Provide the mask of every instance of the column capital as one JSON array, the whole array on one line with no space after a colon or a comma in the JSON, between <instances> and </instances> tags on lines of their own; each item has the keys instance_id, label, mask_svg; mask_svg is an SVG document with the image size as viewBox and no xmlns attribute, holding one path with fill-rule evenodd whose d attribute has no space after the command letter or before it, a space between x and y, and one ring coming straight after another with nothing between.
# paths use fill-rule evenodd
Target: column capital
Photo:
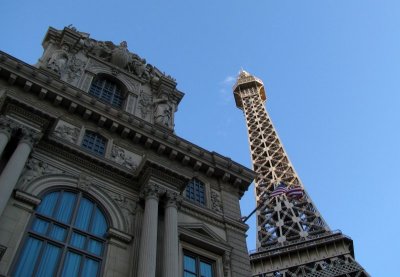
<instances>
[{"instance_id":1,"label":"column capital","mask_svg":"<svg viewBox=\"0 0 400 277\"><path fill-rule=\"evenodd\" d=\"M141 192L141 196L147 200L147 199L152 198L157 200L158 201L161 194L165 192L165 189L160 186L156 184L148 184L144 186Z\"/></svg>"},{"instance_id":2,"label":"column capital","mask_svg":"<svg viewBox=\"0 0 400 277\"><path fill-rule=\"evenodd\" d=\"M22 128L22 136L20 142L23 142L31 146L32 147L38 143L42 136L42 133L35 131L26 127L24 128Z\"/></svg>"},{"instance_id":3,"label":"column capital","mask_svg":"<svg viewBox=\"0 0 400 277\"><path fill-rule=\"evenodd\" d=\"M6 116L1 116L0 119L0 132L7 135L9 139L11 135L11 134L14 129L16 129L17 125L11 120L5 117Z\"/></svg>"},{"instance_id":4,"label":"column capital","mask_svg":"<svg viewBox=\"0 0 400 277\"><path fill-rule=\"evenodd\" d=\"M179 193L172 191L167 190L165 194L165 199L166 199L165 203L165 207L174 207L179 208L181 205L182 201L182 197Z\"/></svg>"}]
</instances>

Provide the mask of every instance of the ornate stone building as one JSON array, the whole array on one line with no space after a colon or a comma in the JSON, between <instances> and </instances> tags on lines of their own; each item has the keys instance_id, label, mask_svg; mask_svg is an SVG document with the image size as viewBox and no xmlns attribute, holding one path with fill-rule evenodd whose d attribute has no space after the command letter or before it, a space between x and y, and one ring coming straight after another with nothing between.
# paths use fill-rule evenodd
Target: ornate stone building
<instances>
[{"instance_id":1,"label":"ornate stone building","mask_svg":"<svg viewBox=\"0 0 400 277\"><path fill-rule=\"evenodd\" d=\"M251 276L250 266L245 239L246 225L241 222L239 200L255 176L254 172L221 155L206 150L185 140L174 133L174 115L184 94L176 88L176 81L128 50L126 41L116 45L108 41L97 41L69 26L61 30L49 29L43 41L44 54L34 67L0 51L0 154L0 276L137 276L141 277L162 276Z\"/></svg>"}]
</instances>

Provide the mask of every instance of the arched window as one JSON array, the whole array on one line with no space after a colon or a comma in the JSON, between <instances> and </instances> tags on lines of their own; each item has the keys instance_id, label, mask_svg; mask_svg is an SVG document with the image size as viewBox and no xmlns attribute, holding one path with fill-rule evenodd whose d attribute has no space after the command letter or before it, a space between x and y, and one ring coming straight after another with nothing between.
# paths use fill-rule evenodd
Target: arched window
<instances>
[{"instance_id":1,"label":"arched window","mask_svg":"<svg viewBox=\"0 0 400 277\"><path fill-rule=\"evenodd\" d=\"M108 79L104 78L96 77L92 83L90 88L89 90L89 94L97 98L118 108L122 108L123 101L122 92L120 86L116 83Z\"/></svg>"},{"instance_id":2,"label":"arched window","mask_svg":"<svg viewBox=\"0 0 400 277\"><path fill-rule=\"evenodd\" d=\"M192 179L188 184L186 188L186 198L187 198L202 205L205 205L206 201L205 200L205 185L200 180L196 179Z\"/></svg>"},{"instance_id":3,"label":"arched window","mask_svg":"<svg viewBox=\"0 0 400 277\"><path fill-rule=\"evenodd\" d=\"M89 276L99 276L101 269L105 250L106 234L108 227L105 216L97 204L79 192L79 193L66 190L61 190L46 194L37 208L33 215L33 219L28 230L24 245L14 268L12 276Z\"/></svg>"},{"instance_id":4,"label":"arched window","mask_svg":"<svg viewBox=\"0 0 400 277\"><path fill-rule=\"evenodd\" d=\"M104 155L105 151L106 143L107 142L106 138L105 138L99 134L91 131L86 131L83 138L81 146L91 152L96 153L94 154Z\"/></svg>"}]
</instances>

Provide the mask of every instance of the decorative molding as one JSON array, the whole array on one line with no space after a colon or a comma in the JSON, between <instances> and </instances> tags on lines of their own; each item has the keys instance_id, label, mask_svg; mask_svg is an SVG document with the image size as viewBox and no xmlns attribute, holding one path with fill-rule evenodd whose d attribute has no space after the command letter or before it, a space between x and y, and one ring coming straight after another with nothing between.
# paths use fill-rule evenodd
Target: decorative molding
<instances>
[{"instance_id":1,"label":"decorative molding","mask_svg":"<svg viewBox=\"0 0 400 277\"><path fill-rule=\"evenodd\" d=\"M62 158L72 163L76 166L88 169L90 172L94 172L107 178L113 179L117 182L124 184L128 184L132 183L131 178L132 176L124 172L111 170L111 165L107 166L100 160L91 157L81 152L78 154L76 150L61 148L49 141L44 141L38 146L44 150L50 152L54 155Z\"/></svg>"},{"instance_id":2,"label":"decorative molding","mask_svg":"<svg viewBox=\"0 0 400 277\"><path fill-rule=\"evenodd\" d=\"M155 164L148 161L147 161L145 166L144 167L141 172L141 177L140 175L139 183L144 184L146 184L151 177L154 177L165 182L166 183L174 186L180 191L184 189L189 180L189 178L185 177L185 176L177 174L177 173L161 167Z\"/></svg>"},{"instance_id":3,"label":"decorative molding","mask_svg":"<svg viewBox=\"0 0 400 277\"><path fill-rule=\"evenodd\" d=\"M40 204L41 200L41 199L33 195L32 195L20 190L15 190L14 194L14 198L20 201L33 206L34 207L35 207Z\"/></svg>"},{"instance_id":4,"label":"decorative molding","mask_svg":"<svg viewBox=\"0 0 400 277\"><path fill-rule=\"evenodd\" d=\"M6 108L5 114L14 115L15 115L23 120L28 123L36 125L42 130L46 130L49 124L49 120L44 118L36 113L31 112L25 108L15 105L16 104L7 103Z\"/></svg>"},{"instance_id":5,"label":"decorative molding","mask_svg":"<svg viewBox=\"0 0 400 277\"><path fill-rule=\"evenodd\" d=\"M222 255L228 252L229 254L232 250L232 248L227 241L223 239L216 234L209 228L203 223L199 224L195 224L183 225L178 226L179 234L180 239L189 243L197 246L202 248L206 248L216 254Z\"/></svg>"},{"instance_id":6,"label":"decorative molding","mask_svg":"<svg viewBox=\"0 0 400 277\"><path fill-rule=\"evenodd\" d=\"M193 203L187 200L182 200L182 206L180 211L184 213L192 216L198 218L198 219L220 227L227 228L231 230L242 234L248 230L248 225L244 224L238 220L234 220L228 217L217 214L211 210L200 206Z\"/></svg>"},{"instance_id":7,"label":"decorative molding","mask_svg":"<svg viewBox=\"0 0 400 277\"><path fill-rule=\"evenodd\" d=\"M119 240L119 241L127 244L130 243L133 237L132 236L121 231L111 227L112 228L109 228L107 233L109 238L113 238Z\"/></svg>"},{"instance_id":8,"label":"decorative molding","mask_svg":"<svg viewBox=\"0 0 400 277\"><path fill-rule=\"evenodd\" d=\"M107 117L113 122L117 122L122 127L130 128L132 136L140 138L136 143L144 143L144 138L149 138L153 139L155 144L162 142L166 148L163 154L168 155L173 159L186 155L195 161L200 161L203 165L199 170L206 172L211 166L214 170L213 173L211 169L208 173L216 178L220 178L227 172L230 172L232 185L237 178L241 178L243 181L239 186L241 196L247 188L254 177L254 172L234 162L231 162L231 168L227 168L227 158L214 152L209 152L195 145L193 145L179 137L168 133L166 138L165 133L168 129L161 130L157 128L151 128L151 124L141 120L140 118L130 118L128 113L124 114L119 118L113 115L115 111L111 109ZM60 95L66 99L71 99L75 94L79 92L75 87L68 87L67 92L60 91L62 85L59 81L55 80L50 88L46 89L48 97L45 98L50 98L50 93L53 99L55 94ZM85 108L89 108L87 96L76 102L79 106L75 109ZM44 85L32 79L33 85L40 87ZM25 65L20 71L30 71L29 65ZM94 110L93 116L103 114L98 110ZM189 143L192 147L189 154L187 147ZM135 113L140 113L139 108ZM23 75L18 78L26 78ZM9 59L14 59L11 55Z\"/></svg>"}]
</instances>

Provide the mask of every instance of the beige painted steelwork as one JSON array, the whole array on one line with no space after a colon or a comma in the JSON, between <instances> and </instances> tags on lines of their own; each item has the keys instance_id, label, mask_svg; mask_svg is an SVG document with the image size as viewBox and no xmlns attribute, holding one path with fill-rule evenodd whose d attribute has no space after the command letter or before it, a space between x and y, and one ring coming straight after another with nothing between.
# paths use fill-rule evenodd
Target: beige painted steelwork
<instances>
[{"instance_id":1,"label":"beige painted steelwork","mask_svg":"<svg viewBox=\"0 0 400 277\"><path fill-rule=\"evenodd\" d=\"M254 170L257 174L255 186L257 205L257 252L250 254L253 276L368 276L361 266L354 260L352 240L338 232L331 231L305 190L304 187L287 156L264 105L266 98L263 82L242 69L233 88L236 105L239 109L243 110L246 120L251 154ZM282 182L288 190L295 188L301 188L303 192L303 197L297 198L290 198L284 193L272 198L271 194Z\"/></svg>"}]
</instances>

